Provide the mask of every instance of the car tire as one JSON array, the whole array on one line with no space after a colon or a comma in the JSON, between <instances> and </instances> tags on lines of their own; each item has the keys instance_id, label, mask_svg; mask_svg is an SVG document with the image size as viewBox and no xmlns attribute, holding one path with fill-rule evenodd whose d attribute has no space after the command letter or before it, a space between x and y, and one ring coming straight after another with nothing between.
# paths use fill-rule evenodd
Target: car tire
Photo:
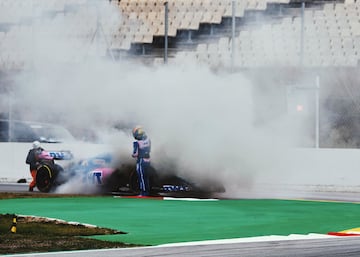
<instances>
[{"instance_id":1,"label":"car tire","mask_svg":"<svg viewBox=\"0 0 360 257\"><path fill-rule=\"evenodd\" d=\"M37 168L36 181L36 185L40 192L44 192L46 193L50 191L53 185L54 178L55 176L54 171L52 167L46 164L42 164Z\"/></svg>"}]
</instances>

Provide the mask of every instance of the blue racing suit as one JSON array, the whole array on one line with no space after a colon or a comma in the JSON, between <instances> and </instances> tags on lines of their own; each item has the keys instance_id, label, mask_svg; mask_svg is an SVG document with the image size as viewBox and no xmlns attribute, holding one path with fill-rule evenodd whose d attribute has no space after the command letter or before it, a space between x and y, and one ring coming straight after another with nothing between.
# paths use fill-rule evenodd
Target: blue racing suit
<instances>
[{"instance_id":1,"label":"blue racing suit","mask_svg":"<svg viewBox=\"0 0 360 257\"><path fill-rule=\"evenodd\" d=\"M136 169L139 181L140 188L141 194L142 196L146 196L149 195L150 190L148 174L148 168L150 165L150 160L151 142L149 138L148 138L145 134L141 140L136 140L133 144L133 150L132 157L137 158Z\"/></svg>"}]
</instances>

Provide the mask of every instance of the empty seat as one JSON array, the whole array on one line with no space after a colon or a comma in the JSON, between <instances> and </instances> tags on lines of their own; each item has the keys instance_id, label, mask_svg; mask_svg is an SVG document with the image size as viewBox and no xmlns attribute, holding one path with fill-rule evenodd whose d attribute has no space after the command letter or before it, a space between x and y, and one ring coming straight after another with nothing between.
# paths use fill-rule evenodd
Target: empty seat
<instances>
[{"instance_id":1,"label":"empty seat","mask_svg":"<svg viewBox=\"0 0 360 257\"><path fill-rule=\"evenodd\" d=\"M196 52L202 53L207 52L207 45L203 43L197 45Z\"/></svg>"},{"instance_id":2,"label":"empty seat","mask_svg":"<svg viewBox=\"0 0 360 257\"><path fill-rule=\"evenodd\" d=\"M229 38L225 37L221 37L219 41L218 47L220 52L228 52L229 50Z\"/></svg>"}]
</instances>

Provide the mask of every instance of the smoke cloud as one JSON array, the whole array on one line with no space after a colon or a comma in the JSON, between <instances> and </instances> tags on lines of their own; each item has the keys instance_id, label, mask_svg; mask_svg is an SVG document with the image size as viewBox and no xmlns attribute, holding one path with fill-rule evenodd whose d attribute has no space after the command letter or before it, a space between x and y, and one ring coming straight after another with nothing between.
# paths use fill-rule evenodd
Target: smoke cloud
<instances>
[{"instance_id":1,"label":"smoke cloud","mask_svg":"<svg viewBox=\"0 0 360 257\"><path fill-rule=\"evenodd\" d=\"M284 159L288 148L294 145L298 139L293 137L295 130L301 130L301 126L290 123L285 116L279 116L269 124L257 127L254 121L256 117L254 99L260 97L263 101L267 101L266 95L259 91L255 91L253 82L242 73L230 74L214 73L206 68L190 64L161 66L153 68L129 61L114 61L97 56L91 50L94 46L81 39L70 41L65 36L74 26L74 18L63 16L43 28L43 23L35 24L35 33L24 35L32 39L32 44L20 46L28 53L25 66L32 68L17 75L15 79L15 86L12 92L14 111L21 118L61 123L65 126L84 135L90 131L97 141L110 145L109 149L115 148L118 156L127 159L131 152L132 140L130 132L133 125L141 124L153 142L152 161L155 167L165 166L170 162L175 165L177 174L200 181L214 178L224 184L229 195L241 196L244 190L255 196L260 183L281 180L289 165ZM110 6L101 9L101 16L121 20L120 16ZM74 62L64 62L70 58L76 58ZM84 24L90 24L94 20L85 20Z\"/></svg>"}]
</instances>

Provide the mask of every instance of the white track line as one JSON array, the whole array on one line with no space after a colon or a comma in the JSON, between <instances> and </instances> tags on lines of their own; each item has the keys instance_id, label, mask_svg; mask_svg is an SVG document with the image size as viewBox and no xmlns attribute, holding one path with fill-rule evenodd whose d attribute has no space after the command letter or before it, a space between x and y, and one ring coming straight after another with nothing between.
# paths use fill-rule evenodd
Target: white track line
<instances>
[{"instance_id":1,"label":"white track line","mask_svg":"<svg viewBox=\"0 0 360 257\"><path fill-rule=\"evenodd\" d=\"M261 236L256 237L238 238L229 239L213 240L200 241L190 242L176 243L164 244L156 246L154 247L158 247L181 246L201 245L218 244L222 244L241 243L258 242L281 241L291 240L310 239L339 238L341 237L323 234L309 233L311 234L303 235L297 234L293 234L286 236L279 235Z\"/></svg>"},{"instance_id":2,"label":"white track line","mask_svg":"<svg viewBox=\"0 0 360 257\"><path fill-rule=\"evenodd\" d=\"M212 198L208 199L194 198L184 198L168 197L163 197L163 200L168 200L183 201L217 201L220 199L210 199Z\"/></svg>"}]
</instances>

